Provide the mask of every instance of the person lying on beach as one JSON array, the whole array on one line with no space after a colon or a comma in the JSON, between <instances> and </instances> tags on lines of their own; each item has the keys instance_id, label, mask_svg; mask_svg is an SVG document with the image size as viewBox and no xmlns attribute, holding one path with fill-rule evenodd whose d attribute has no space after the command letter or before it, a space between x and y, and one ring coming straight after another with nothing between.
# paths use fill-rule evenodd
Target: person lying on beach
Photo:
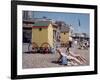
<instances>
[{"instance_id":1,"label":"person lying on beach","mask_svg":"<svg viewBox=\"0 0 100 80\"><path fill-rule=\"evenodd\" d=\"M58 52L59 55L59 58L58 59L57 62L60 62L64 64L67 64L67 56L63 48L62 49L61 48L58 48L56 50ZM64 63L63 62L64 62ZM65 63L66 62L66 63Z\"/></svg>"},{"instance_id":2,"label":"person lying on beach","mask_svg":"<svg viewBox=\"0 0 100 80\"><path fill-rule=\"evenodd\" d=\"M57 48L57 52L58 52L60 56L57 61L58 62L64 57L68 58L66 59L68 60L74 62L72 63L82 64L80 60L75 57L77 56L74 56L70 55L69 51L66 51L66 48Z\"/></svg>"},{"instance_id":3,"label":"person lying on beach","mask_svg":"<svg viewBox=\"0 0 100 80\"><path fill-rule=\"evenodd\" d=\"M74 57L80 61L80 62L85 63L86 63L86 59L82 56L78 54L76 54L70 50L69 49L68 47L67 50L70 56Z\"/></svg>"}]
</instances>

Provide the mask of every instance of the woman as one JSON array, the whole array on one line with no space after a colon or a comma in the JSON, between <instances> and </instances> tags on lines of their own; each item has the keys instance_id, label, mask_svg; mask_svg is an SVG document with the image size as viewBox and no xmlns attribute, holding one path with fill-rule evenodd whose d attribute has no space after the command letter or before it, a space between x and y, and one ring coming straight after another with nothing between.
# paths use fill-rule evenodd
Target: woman
<instances>
[{"instance_id":1,"label":"woman","mask_svg":"<svg viewBox=\"0 0 100 80\"><path fill-rule=\"evenodd\" d=\"M77 56L72 56L69 52L68 48L66 52L66 48L58 48L57 51L58 52L60 56L57 61L59 62L61 59L66 57L66 59L73 62L73 63L82 64L80 60L75 57Z\"/></svg>"},{"instance_id":2,"label":"woman","mask_svg":"<svg viewBox=\"0 0 100 80\"><path fill-rule=\"evenodd\" d=\"M58 62L60 62L63 57L66 57L67 59L66 50L65 52L64 48L57 48L57 52L59 53L59 57L57 61Z\"/></svg>"},{"instance_id":3,"label":"woman","mask_svg":"<svg viewBox=\"0 0 100 80\"><path fill-rule=\"evenodd\" d=\"M71 56L77 59L82 63L85 63L86 61L86 59L80 55L78 54L76 54L69 50L69 48L67 48L67 50L70 56Z\"/></svg>"}]
</instances>

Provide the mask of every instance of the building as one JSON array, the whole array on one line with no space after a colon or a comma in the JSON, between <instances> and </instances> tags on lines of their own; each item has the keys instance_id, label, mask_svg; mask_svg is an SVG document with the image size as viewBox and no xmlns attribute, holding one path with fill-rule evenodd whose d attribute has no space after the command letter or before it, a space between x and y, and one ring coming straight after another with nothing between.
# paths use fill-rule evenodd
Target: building
<instances>
[{"instance_id":1,"label":"building","mask_svg":"<svg viewBox=\"0 0 100 80\"><path fill-rule=\"evenodd\" d=\"M90 39L88 34L86 33L73 33L72 36L73 39L75 40L75 39L79 41L85 40L89 41L89 39Z\"/></svg>"},{"instance_id":2,"label":"building","mask_svg":"<svg viewBox=\"0 0 100 80\"><path fill-rule=\"evenodd\" d=\"M24 20L28 20L32 19L32 11L23 11L23 18Z\"/></svg>"},{"instance_id":3,"label":"building","mask_svg":"<svg viewBox=\"0 0 100 80\"><path fill-rule=\"evenodd\" d=\"M36 22L33 20L23 20L23 41L24 43L28 43L31 42L32 30L32 25Z\"/></svg>"},{"instance_id":4,"label":"building","mask_svg":"<svg viewBox=\"0 0 100 80\"><path fill-rule=\"evenodd\" d=\"M60 39L61 45L67 46L65 45L67 45L69 41L70 33L69 34L70 29L68 25L64 26L61 27L60 35Z\"/></svg>"},{"instance_id":5,"label":"building","mask_svg":"<svg viewBox=\"0 0 100 80\"><path fill-rule=\"evenodd\" d=\"M33 23L32 30L32 43L33 43L39 47L49 47L53 48L54 46L53 42L54 44L54 36L56 36L56 26L55 26L49 21L39 21L37 22L34 24ZM34 46L34 45L33 44L33 46Z\"/></svg>"},{"instance_id":6,"label":"building","mask_svg":"<svg viewBox=\"0 0 100 80\"><path fill-rule=\"evenodd\" d=\"M23 43L27 43L31 42L31 37L32 35L31 36L32 32L32 26L35 22L35 20L32 20L32 11L23 11Z\"/></svg>"}]
</instances>

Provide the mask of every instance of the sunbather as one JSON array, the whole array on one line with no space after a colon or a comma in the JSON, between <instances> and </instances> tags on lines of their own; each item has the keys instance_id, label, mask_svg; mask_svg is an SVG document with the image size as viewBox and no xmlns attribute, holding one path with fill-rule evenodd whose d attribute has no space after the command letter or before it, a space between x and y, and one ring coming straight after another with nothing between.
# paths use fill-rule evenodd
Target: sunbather
<instances>
[{"instance_id":1,"label":"sunbather","mask_svg":"<svg viewBox=\"0 0 100 80\"><path fill-rule=\"evenodd\" d=\"M59 62L64 56L65 58L66 56L67 60L74 62L72 63L82 64L81 61L76 58L76 56L74 56L70 55L69 51L66 51L66 48L58 48L57 51L58 52L60 56L57 61Z\"/></svg>"},{"instance_id":2,"label":"sunbather","mask_svg":"<svg viewBox=\"0 0 100 80\"><path fill-rule=\"evenodd\" d=\"M82 56L73 52L71 50L70 51L68 47L67 50L70 56L74 57L80 61L80 62L85 63L86 61L86 59Z\"/></svg>"}]
</instances>

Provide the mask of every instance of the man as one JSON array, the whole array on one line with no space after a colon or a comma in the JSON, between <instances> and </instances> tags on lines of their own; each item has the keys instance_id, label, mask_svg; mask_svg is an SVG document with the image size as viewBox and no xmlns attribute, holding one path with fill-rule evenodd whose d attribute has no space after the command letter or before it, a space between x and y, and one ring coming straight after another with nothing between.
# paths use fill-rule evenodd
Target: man
<instances>
[{"instance_id":1,"label":"man","mask_svg":"<svg viewBox=\"0 0 100 80\"><path fill-rule=\"evenodd\" d=\"M72 46L72 37L69 37L69 48L73 47Z\"/></svg>"}]
</instances>

